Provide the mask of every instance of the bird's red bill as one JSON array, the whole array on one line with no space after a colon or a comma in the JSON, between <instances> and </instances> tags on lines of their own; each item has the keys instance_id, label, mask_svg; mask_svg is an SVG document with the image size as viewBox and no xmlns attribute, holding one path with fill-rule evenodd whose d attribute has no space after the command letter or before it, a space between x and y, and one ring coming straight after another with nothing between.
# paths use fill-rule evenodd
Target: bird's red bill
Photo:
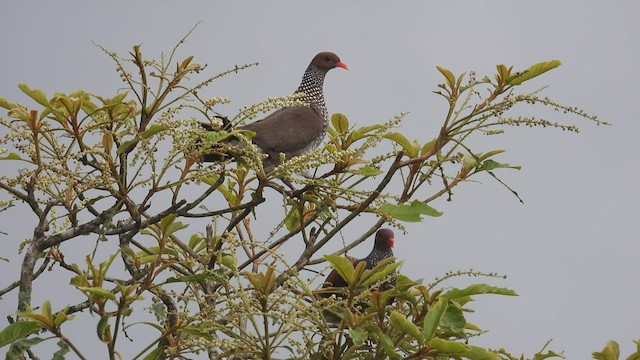
<instances>
[{"instance_id":1,"label":"bird's red bill","mask_svg":"<svg viewBox=\"0 0 640 360\"><path fill-rule=\"evenodd\" d=\"M335 65L338 67L345 68L343 69L349 70L349 69L346 64L342 62L339 62Z\"/></svg>"}]
</instances>

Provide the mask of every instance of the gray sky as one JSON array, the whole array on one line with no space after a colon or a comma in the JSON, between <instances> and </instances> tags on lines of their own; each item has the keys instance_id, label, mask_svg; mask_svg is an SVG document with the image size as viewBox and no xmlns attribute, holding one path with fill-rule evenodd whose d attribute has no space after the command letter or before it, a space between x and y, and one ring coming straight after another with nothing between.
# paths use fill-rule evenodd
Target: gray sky
<instances>
[{"instance_id":1,"label":"gray sky","mask_svg":"<svg viewBox=\"0 0 640 360\"><path fill-rule=\"evenodd\" d=\"M583 119L552 118L581 126L580 135L549 129L507 129L507 135L472 139L476 150L508 149L496 160L524 166L522 170L498 173L524 198L524 206L488 176L457 188L452 203L440 201L434 204L445 215L408 226L409 235L397 234L396 255L406 261L401 271L413 278L429 281L447 271L470 268L507 274L508 280L486 280L518 291L520 297L478 297L469 320L490 332L473 341L480 345L531 354L553 337L552 350L564 351L569 359L585 359L611 339L620 341L624 354L630 354L640 321L638 276L640 247L637 236L640 171L636 104L639 56L638 44L640 3L631 0L614 2L569 0L562 1L372 2L357 1L291 2L207 1L13 2L0 12L0 70L0 96L19 102L26 102L16 85L23 82L48 93L81 89L108 96L122 86L111 61L91 41L124 54L137 43L148 58L170 49L197 21L203 21L181 50L181 57L195 54L197 63L208 63L211 74L237 64L260 62L260 66L226 78L203 91L208 96L229 96L234 102L225 108L229 113L270 96L288 95L295 89L308 62L318 51L335 51L352 71L333 70L324 82L328 111L344 113L360 125L384 122L401 112L410 112L400 130L423 142L434 137L446 112L445 103L432 92L442 80L434 66L439 65L458 73L474 69L480 75L491 74L499 62L522 70L535 62L560 59L563 66L528 83L527 91L551 84L544 94L566 104L575 105L614 124L610 127L598 127ZM17 231L3 237L2 257L10 257L23 236ZM0 313L5 314L15 308L15 294L0 301ZM0 262L0 272L17 275L18 262ZM2 217L0 228L6 231L17 218ZM367 254L369 243L354 250L354 256ZM532 115L552 114L529 108L520 108ZM3 277L2 287L17 277ZM95 339L93 328L86 336Z\"/></svg>"}]
</instances>

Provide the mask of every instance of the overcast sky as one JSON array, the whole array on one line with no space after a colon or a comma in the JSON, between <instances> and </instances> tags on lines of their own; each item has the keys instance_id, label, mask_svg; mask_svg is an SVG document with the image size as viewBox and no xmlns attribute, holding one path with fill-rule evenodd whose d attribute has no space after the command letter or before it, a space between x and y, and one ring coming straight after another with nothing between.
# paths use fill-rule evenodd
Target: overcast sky
<instances>
[{"instance_id":1,"label":"overcast sky","mask_svg":"<svg viewBox=\"0 0 640 360\"><path fill-rule=\"evenodd\" d=\"M427 1L403 2L381 1L280 1L276 2L222 1L89 1L11 2L0 13L0 96L19 102L27 102L16 86L24 82L49 94L55 91L69 92L79 88L109 96L122 86L113 64L92 42L125 55L134 44L141 44L145 57L157 57L161 51L168 51L199 20L201 24L180 51L181 57L195 55L197 63L208 63L211 74L238 64L261 62L259 66L223 80L201 93L232 98L229 113L270 96L288 95L296 88L309 61L318 51L335 51L352 70L330 72L324 86L329 113L341 112L360 125L384 122L401 112L410 112L400 130L423 142L435 136L447 109L442 99L431 93L442 80L435 66L444 66L457 74L469 70L489 76L500 62L520 70L540 61L560 59L563 66L529 83L524 91L550 85L543 93L561 102L576 106L614 124L610 127L596 126L583 119L555 117L561 121L580 125L580 135L549 129L509 129L505 135L471 140L477 151L508 149L496 160L523 166L521 171L501 171L501 177L519 192L524 205L489 177L456 188L453 202L438 201L434 205L445 214L408 227L408 235L397 234L396 255L405 261L402 271L411 278L429 281L447 271L470 268L507 274L508 280L486 280L518 291L520 297L478 297L469 320L490 332L472 341L481 345L532 354L552 337L552 350L564 351L569 359L585 359L613 338L621 343L625 356L631 352L633 339L640 338L640 289L638 285L640 245L638 239L640 164L638 111L640 3L636 1ZM0 228L12 236L2 236L2 257L11 257L23 235L11 226L20 214L13 212L12 217L2 216ZM16 279L18 262L0 262L0 272L5 273L0 288ZM15 292L0 301L1 315L15 309ZM368 254L370 243L353 250L355 256ZM530 108L522 108L530 115L550 114ZM96 338L93 328L86 336Z\"/></svg>"}]
</instances>

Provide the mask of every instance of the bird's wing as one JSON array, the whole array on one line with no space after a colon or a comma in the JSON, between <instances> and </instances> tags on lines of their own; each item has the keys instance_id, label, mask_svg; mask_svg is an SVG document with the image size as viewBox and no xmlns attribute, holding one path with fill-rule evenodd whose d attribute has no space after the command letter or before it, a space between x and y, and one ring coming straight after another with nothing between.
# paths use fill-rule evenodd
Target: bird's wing
<instances>
[{"instance_id":1,"label":"bird's wing","mask_svg":"<svg viewBox=\"0 0 640 360\"><path fill-rule=\"evenodd\" d=\"M242 129L250 130L256 132L253 142L263 150L268 153L272 152L277 153L295 153L303 150L309 147L324 131L324 119L317 111L310 107L287 107L279 110L256 122L243 126Z\"/></svg>"}]
</instances>

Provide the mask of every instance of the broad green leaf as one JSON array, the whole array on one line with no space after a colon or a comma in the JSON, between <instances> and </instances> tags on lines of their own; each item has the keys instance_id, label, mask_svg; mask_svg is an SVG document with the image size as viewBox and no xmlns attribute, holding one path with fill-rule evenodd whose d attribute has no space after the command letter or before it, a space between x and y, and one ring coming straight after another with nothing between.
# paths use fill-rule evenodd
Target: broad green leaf
<instances>
[{"instance_id":1,"label":"broad green leaf","mask_svg":"<svg viewBox=\"0 0 640 360\"><path fill-rule=\"evenodd\" d=\"M541 360L549 358L560 358L564 359L565 357L561 354L556 353L552 351L548 351L545 353L538 353L534 355L533 360ZM638 360L636 359L628 358L627 360Z\"/></svg>"},{"instance_id":2,"label":"broad green leaf","mask_svg":"<svg viewBox=\"0 0 640 360\"><path fill-rule=\"evenodd\" d=\"M125 91L115 96L109 100L109 103L113 105L121 103L128 94L128 91Z\"/></svg>"},{"instance_id":3,"label":"broad green leaf","mask_svg":"<svg viewBox=\"0 0 640 360\"><path fill-rule=\"evenodd\" d=\"M618 360L620 355L620 351L618 342L612 341L608 341L604 349L600 352L593 352L592 355L594 359L601 360Z\"/></svg>"},{"instance_id":4,"label":"broad green leaf","mask_svg":"<svg viewBox=\"0 0 640 360\"><path fill-rule=\"evenodd\" d=\"M108 341L108 337L105 337L105 332L108 332L108 327L109 325L108 320L111 318L108 316L103 316L99 321L96 328L97 332L97 335L100 340L101 341L107 343Z\"/></svg>"},{"instance_id":5,"label":"broad green leaf","mask_svg":"<svg viewBox=\"0 0 640 360\"><path fill-rule=\"evenodd\" d=\"M380 206L379 210L388 214L394 218L402 221L411 222L418 222L422 220L421 215L425 215L435 217L441 216L443 214L425 203L415 199L412 203L408 204L392 205L394 204L385 204Z\"/></svg>"},{"instance_id":6,"label":"broad green leaf","mask_svg":"<svg viewBox=\"0 0 640 360\"><path fill-rule=\"evenodd\" d=\"M168 220L168 222L164 224L162 231L165 236L169 236L182 229L187 228L190 224L186 224L179 221L175 221L175 214L171 214L172 219ZM161 221L161 226L163 225Z\"/></svg>"},{"instance_id":7,"label":"broad green leaf","mask_svg":"<svg viewBox=\"0 0 640 360\"><path fill-rule=\"evenodd\" d=\"M1 331L0 332L0 348L12 343L17 340L25 337L40 330L42 327L40 324L32 321L18 321L10 324Z\"/></svg>"},{"instance_id":8,"label":"broad green leaf","mask_svg":"<svg viewBox=\"0 0 640 360\"><path fill-rule=\"evenodd\" d=\"M467 352L471 350L471 347L462 343L454 341L449 341L439 338L432 338L429 342L429 347L448 353L453 354L459 354Z\"/></svg>"},{"instance_id":9,"label":"broad green leaf","mask_svg":"<svg viewBox=\"0 0 640 360\"><path fill-rule=\"evenodd\" d=\"M368 334L366 330L364 328L358 327L359 328L354 328L349 330L349 336L353 341L354 344L361 347L368 338Z\"/></svg>"},{"instance_id":10,"label":"broad green leaf","mask_svg":"<svg viewBox=\"0 0 640 360\"><path fill-rule=\"evenodd\" d=\"M216 281L216 282L220 281L222 273L218 270L213 271L215 272L209 272L192 275L183 276L179 277L171 277L166 280L166 283L185 282L189 282L212 281Z\"/></svg>"},{"instance_id":11,"label":"broad green leaf","mask_svg":"<svg viewBox=\"0 0 640 360\"><path fill-rule=\"evenodd\" d=\"M447 82L451 89L453 89L456 82L455 76L454 76L452 72L447 69L443 68L439 66L436 66L436 67L441 74L444 75L444 76L447 81Z\"/></svg>"},{"instance_id":12,"label":"broad green leaf","mask_svg":"<svg viewBox=\"0 0 640 360\"><path fill-rule=\"evenodd\" d=\"M443 317L441 322L442 326L452 329L464 329L466 324L466 320L461 309L456 306L448 306Z\"/></svg>"},{"instance_id":13,"label":"broad green leaf","mask_svg":"<svg viewBox=\"0 0 640 360\"><path fill-rule=\"evenodd\" d=\"M220 258L219 263L228 268L232 270L234 270L237 266L237 261L235 256L231 255L222 255Z\"/></svg>"},{"instance_id":14,"label":"broad green leaf","mask_svg":"<svg viewBox=\"0 0 640 360\"><path fill-rule=\"evenodd\" d=\"M434 147L436 143L436 139L434 139L430 141L426 143L425 143L420 152L420 156L424 156L427 153L431 151Z\"/></svg>"},{"instance_id":15,"label":"broad green leaf","mask_svg":"<svg viewBox=\"0 0 640 360\"><path fill-rule=\"evenodd\" d=\"M300 212L297 207L293 207L287 215L287 216L284 223L287 230L292 231L296 229L300 226L301 222L301 219Z\"/></svg>"},{"instance_id":16,"label":"broad green leaf","mask_svg":"<svg viewBox=\"0 0 640 360\"><path fill-rule=\"evenodd\" d=\"M214 186L218 180L219 180L220 176L219 174L212 174L210 175L201 177L200 180L206 184L210 186Z\"/></svg>"},{"instance_id":17,"label":"broad green leaf","mask_svg":"<svg viewBox=\"0 0 640 360\"><path fill-rule=\"evenodd\" d=\"M139 256L137 259L137 261L141 264L145 264L153 262L157 260L160 256L161 255L153 254L151 255L147 255Z\"/></svg>"},{"instance_id":18,"label":"broad green leaf","mask_svg":"<svg viewBox=\"0 0 640 360\"><path fill-rule=\"evenodd\" d=\"M379 341L383 348L383 349L388 357L392 359L402 359L402 356L395 351L395 346L392 340L389 336L385 334L378 328L377 334L378 336Z\"/></svg>"},{"instance_id":19,"label":"broad green leaf","mask_svg":"<svg viewBox=\"0 0 640 360\"><path fill-rule=\"evenodd\" d=\"M168 127L164 125L161 125L156 124L149 126L147 129L140 133L139 134L140 139L147 139L158 133L167 129Z\"/></svg>"},{"instance_id":20,"label":"broad green leaf","mask_svg":"<svg viewBox=\"0 0 640 360\"><path fill-rule=\"evenodd\" d=\"M486 284L473 284L464 289L460 289L454 288L448 291L441 296L446 298L452 300L472 295L485 294L491 294L511 296L517 296L517 293L514 291L506 288L496 287Z\"/></svg>"},{"instance_id":21,"label":"broad green leaf","mask_svg":"<svg viewBox=\"0 0 640 360\"><path fill-rule=\"evenodd\" d=\"M392 327L400 331L409 335L417 340L418 344L422 345L424 343L425 339L424 335L416 325L405 317L404 315L396 311L392 311L390 315L390 323Z\"/></svg>"},{"instance_id":22,"label":"broad green leaf","mask_svg":"<svg viewBox=\"0 0 640 360\"><path fill-rule=\"evenodd\" d=\"M19 360L23 359L22 355L23 355L25 351L29 349L33 346L45 340L45 339L37 337L32 337L34 338L22 339L18 340L12 343L12 344L5 356L5 360Z\"/></svg>"},{"instance_id":23,"label":"broad green leaf","mask_svg":"<svg viewBox=\"0 0 640 360\"><path fill-rule=\"evenodd\" d=\"M488 171L493 170L499 168L508 168L520 170L522 166L514 166L507 164L502 164L490 159L484 161L481 166L478 167L478 171L482 171L486 170Z\"/></svg>"},{"instance_id":24,"label":"broad green leaf","mask_svg":"<svg viewBox=\"0 0 640 360\"><path fill-rule=\"evenodd\" d=\"M162 347L158 347L151 352L145 356L143 360L158 360L163 358L164 352L164 351Z\"/></svg>"},{"instance_id":25,"label":"broad green leaf","mask_svg":"<svg viewBox=\"0 0 640 360\"><path fill-rule=\"evenodd\" d=\"M167 233L171 224L173 223L177 216L178 215L174 213L166 216L161 219L160 224L160 231L165 234L168 235Z\"/></svg>"},{"instance_id":26,"label":"broad green leaf","mask_svg":"<svg viewBox=\"0 0 640 360\"><path fill-rule=\"evenodd\" d=\"M107 290L100 287L78 287L76 288L84 292L87 292L93 296L95 296L99 298L104 298L109 299L115 301L117 296L113 293Z\"/></svg>"},{"instance_id":27,"label":"broad green leaf","mask_svg":"<svg viewBox=\"0 0 640 360\"><path fill-rule=\"evenodd\" d=\"M351 261L345 257L336 255L323 255L324 259L331 263L340 276L350 285L353 281L353 273L354 267Z\"/></svg>"},{"instance_id":28,"label":"broad green leaf","mask_svg":"<svg viewBox=\"0 0 640 360\"><path fill-rule=\"evenodd\" d=\"M0 160L23 160L19 155L13 152L10 152L7 156L1 157L0 156Z\"/></svg>"},{"instance_id":29,"label":"broad green leaf","mask_svg":"<svg viewBox=\"0 0 640 360\"><path fill-rule=\"evenodd\" d=\"M361 286L369 287L377 282L377 281L381 280L396 270L402 263L402 262L387 263L394 260L391 258L383 260L387 262L386 264L380 263L374 268L370 271L371 275L367 276L365 280L361 284Z\"/></svg>"},{"instance_id":30,"label":"broad green leaf","mask_svg":"<svg viewBox=\"0 0 640 360\"><path fill-rule=\"evenodd\" d=\"M42 304L41 309L41 313L48 319L53 320L52 315L52 313L50 301L47 300Z\"/></svg>"},{"instance_id":31,"label":"broad green leaf","mask_svg":"<svg viewBox=\"0 0 640 360\"><path fill-rule=\"evenodd\" d=\"M448 299L440 297L437 303L432 306L428 311L424 319L423 329L423 333L426 339L430 340L433 338L444 315L448 305Z\"/></svg>"},{"instance_id":32,"label":"broad green leaf","mask_svg":"<svg viewBox=\"0 0 640 360\"><path fill-rule=\"evenodd\" d=\"M30 89L28 85L24 84L19 84L18 86L23 92L34 100L41 105L45 107L49 107L49 103L47 99L45 93L40 90L34 89Z\"/></svg>"},{"instance_id":33,"label":"broad green leaf","mask_svg":"<svg viewBox=\"0 0 640 360\"><path fill-rule=\"evenodd\" d=\"M368 177L372 176L376 176L384 172L379 169L368 165L367 165L355 170L350 170L350 172Z\"/></svg>"},{"instance_id":34,"label":"broad green leaf","mask_svg":"<svg viewBox=\"0 0 640 360\"><path fill-rule=\"evenodd\" d=\"M65 342L61 341L60 341L56 344L59 346L59 350L54 353L52 359L53 360L63 360L65 359L64 355L70 352L70 347Z\"/></svg>"},{"instance_id":35,"label":"broad green leaf","mask_svg":"<svg viewBox=\"0 0 640 360\"><path fill-rule=\"evenodd\" d=\"M478 160L476 155L472 154L464 154L462 158L462 160L464 168L468 169L472 169L478 165Z\"/></svg>"},{"instance_id":36,"label":"broad green leaf","mask_svg":"<svg viewBox=\"0 0 640 360\"><path fill-rule=\"evenodd\" d=\"M123 142L118 148L116 153L118 156L121 155L127 151L128 151L128 149L139 142L141 140L137 137L134 138L134 139Z\"/></svg>"},{"instance_id":37,"label":"broad green leaf","mask_svg":"<svg viewBox=\"0 0 640 360\"><path fill-rule=\"evenodd\" d=\"M371 136L372 135L367 135L372 131L377 130L383 128L383 125L377 124L374 125L364 126L353 131L351 135L351 140L354 142L367 136Z\"/></svg>"},{"instance_id":38,"label":"broad green leaf","mask_svg":"<svg viewBox=\"0 0 640 360\"><path fill-rule=\"evenodd\" d=\"M464 357L471 360L500 360L503 358L495 352L481 347L475 346L469 346L471 349L468 351L461 354Z\"/></svg>"},{"instance_id":39,"label":"broad green leaf","mask_svg":"<svg viewBox=\"0 0 640 360\"><path fill-rule=\"evenodd\" d=\"M8 110L9 110L15 107L16 105L13 103L2 97L0 97L0 107L4 108Z\"/></svg>"},{"instance_id":40,"label":"broad green leaf","mask_svg":"<svg viewBox=\"0 0 640 360\"><path fill-rule=\"evenodd\" d=\"M402 134L398 132L392 132L383 135L383 137L389 139L393 141L402 147L406 155L413 158L417 156L419 147L419 143L416 147L417 142L411 142Z\"/></svg>"},{"instance_id":41,"label":"broad green leaf","mask_svg":"<svg viewBox=\"0 0 640 360\"><path fill-rule=\"evenodd\" d=\"M186 334L190 336L199 338L204 340L213 341L218 339L216 335L208 331L200 329L198 326L188 326L183 328L182 328L180 332L182 336L183 335Z\"/></svg>"},{"instance_id":42,"label":"broad green leaf","mask_svg":"<svg viewBox=\"0 0 640 360\"><path fill-rule=\"evenodd\" d=\"M345 115L338 113L336 113L331 116L331 121L333 126L339 134L340 133L345 133L348 131L349 127L349 123L348 119Z\"/></svg>"},{"instance_id":43,"label":"broad green leaf","mask_svg":"<svg viewBox=\"0 0 640 360\"><path fill-rule=\"evenodd\" d=\"M222 130L220 131L209 131L206 136L205 140L207 144L211 144L218 143L234 135L234 133L227 131Z\"/></svg>"},{"instance_id":44,"label":"broad green leaf","mask_svg":"<svg viewBox=\"0 0 640 360\"><path fill-rule=\"evenodd\" d=\"M69 310L69 307L67 307L62 310L57 312L55 315L54 320L54 324L55 326L59 326L63 323L73 318L73 316L66 315Z\"/></svg>"},{"instance_id":45,"label":"broad green leaf","mask_svg":"<svg viewBox=\"0 0 640 360\"><path fill-rule=\"evenodd\" d=\"M509 85L519 85L526 81L530 79L538 76L561 65L561 62L558 60L553 60L551 61L538 63L532 66L528 69L521 73L506 79L506 83Z\"/></svg>"}]
</instances>

